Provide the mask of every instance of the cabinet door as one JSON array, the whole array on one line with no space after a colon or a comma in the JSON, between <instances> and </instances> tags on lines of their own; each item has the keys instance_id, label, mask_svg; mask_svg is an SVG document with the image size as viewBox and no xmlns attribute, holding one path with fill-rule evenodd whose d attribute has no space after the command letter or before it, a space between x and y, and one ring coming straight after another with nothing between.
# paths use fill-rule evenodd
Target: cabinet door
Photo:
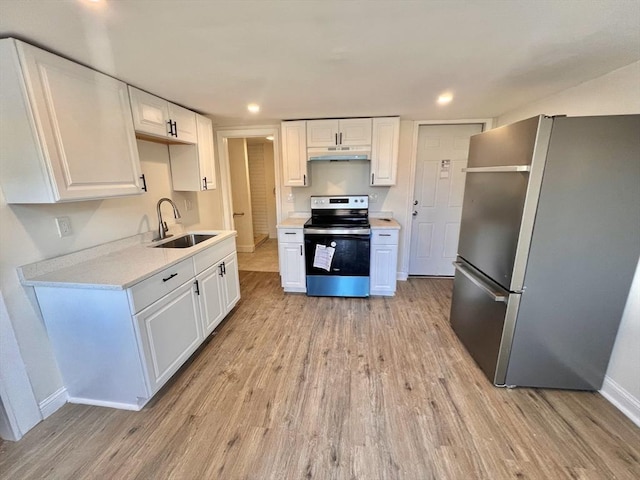
<instances>
[{"instance_id":1,"label":"cabinet door","mask_svg":"<svg viewBox=\"0 0 640 480\"><path fill-rule=\"evenodd\" d=\"M302 243L279 243L279 260L280 266L281 284L285 291L289 291L306 292L306 279L305 262L304 247Z\"/></svg>"},{"instance_id":2,"label":"cabinet door","mask_svg":"<svg viewBox=\"0 0 640 480\"><path fill-rule=\"evenodd\" d=\"M202 191L216 188L215 162L213 142L213 136L211 120L200 115L196 115L198 138L198 145L169 145L169 150L173 191Z\"/></svg>"},{"instance_id":3,"label":"cabinet door","mask_svg":"<svg viewBox=\"0 0 640 480\"><path fill-rule=\"evenodd\" d=\"M213 138L212 122L209 118L196 114L196 119L198 139L198 155L202 185L204 190L211 190L216 188L215 152Z\"/></svg>"},{"instance_id":4,"label":"cabinet door","mask_svg":"<svg viewBox=\"0 0 640 480\"><path fill-rule=\"evenodd\" d=\"M399 139L399 130L400 122L399 117L388 117L384 118L373 118L373 127L370 186L388 186L395 185L396 181L397 162Z\"/></svg>"},{"instance_id":5,"label":"cabinet door","mask_svg":"<svg viewBox=\"0 0 640 480\"><path fill-rule=\"evenodd\" d=\"M142 193L139 183L140 167L126 84L115 79L42 50L20 42L16 42L24 73L24 80L40 144L39 148L46 166L41 168L51 177L51 202L101 198ZM15 160L27 165L31 160L21 157ZM28 192L29 185L23 184L22 188ZM19 157L20 147L13 154Z\"/></svg>"},{"instance_id":6,"label":"cabinet door","mask_svg":"<svg viewBox=\"0 0 640 480\"><path fill-rule=\"evenodd\" d=\"M282 122L281 128L283 151L283 182L285 186L303 187L309 185L307 178L307 162L306 121L296 121L294 122Z\"/></svg>"},{"instance_id":7,"label":"cabinet door","mask_svg":"<svg viewBox=\"0 0 640 480\"><path fill-rule=\"evenodd\" d=\"M129 92L134 125L136 132L164 138L170 135L168 101L140 90L133 87L129 86Z\"/></svg>"},{"instance_id":8,"label":"cabinet door","mask_svg":"<svg viewBox=\"0 0 640 480\"><path fill-rule=\"evenodd\" d=\"M223 280L225 307L225 314L229 312L236 304L240 299L239 275L238 271L237 256L235 252L225 257L222 263L223 267Z\"/></svg>"},{"instance_id":9,"label":"cabinet door","mask_svg":"<svg viewBox=\"0 0 640 480\"><path fill-rule=\"evenodd\" d=\"M329 147L339 145L339 120L312 120L307 122L306 139L307 137L307 147Z\"/></svg>"},{"instance_id":10,"label":"cabinet door","mask_svg":"<svg viewBox=\"0 0 640 480\"><path fill-rule=\"evenodd\" d=\"M174 138L183 142L195 144L198 140L197 135L196 116L195 112L171 103L168 104L169 113L169 117L175 124L174 131L178 134Z\"/></svg>"},{"instance_id":11,"label":"cabinet door","mask_svg":"<svg viewBox=\"0 0 640 480\"><path fill-rule=\"evenodd\" d=\"M397 259L398 249L397 245L371 245L370 285L370 293L373 295L393 295L396 289L396 279Z\"/></svg>"},{"instance_id":12,"label":"cabinet door","mask_svg":"<svg viewBox=\"0 0 640 480\"><path fill-rule=\"evenodd\" d=\"M338 143L342 146L360 146L371 145L372 139L372 118L359 118L357 119L343 119L339 121L339 128Z\"/></svg>"},{"instance_id":13,"label":"cabinet door","mask_svg":"<svg viewBox=\"0 0 640 480\"><path fill-rule=\"evenodd\" d=\"M223 278L223 274L220 265L214 265L200 274L196 278L198 282L200 310L204 335L205 337L209 335L222 320L225 314L225 300L223 296L224 291L222 286Z\"/></svg>"},{"instance_id":14,"label":"cabinet door","mask_svg":"<svg viewBox=\"0 0 640 480\"><path fill-rule=\"evenodd\" d=\"M203 338L194 285L189 282L141 312L134 317L138 325L144 352L151 391L155 393L188 358L197 349Z\"/></svg>"}]
</instances>

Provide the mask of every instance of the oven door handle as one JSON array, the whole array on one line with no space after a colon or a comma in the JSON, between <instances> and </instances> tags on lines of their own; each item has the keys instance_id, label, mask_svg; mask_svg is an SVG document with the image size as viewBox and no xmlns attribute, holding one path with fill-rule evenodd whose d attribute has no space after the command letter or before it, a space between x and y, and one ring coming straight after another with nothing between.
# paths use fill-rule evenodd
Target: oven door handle
<instances>
[{"instance_id":1,"label":"oven door handle","mask_svg":"<svg viewBox=\"0 0 640 480\"><path fill-rule=\"evenodd\" d=\"M357 229L349 228L337 229L339 228L304 228L303 231L304 235L336 235L355 236L357 235L362 236L366 236L370 235L370 229L368 228Z\"/></svg>"}]
</instances>

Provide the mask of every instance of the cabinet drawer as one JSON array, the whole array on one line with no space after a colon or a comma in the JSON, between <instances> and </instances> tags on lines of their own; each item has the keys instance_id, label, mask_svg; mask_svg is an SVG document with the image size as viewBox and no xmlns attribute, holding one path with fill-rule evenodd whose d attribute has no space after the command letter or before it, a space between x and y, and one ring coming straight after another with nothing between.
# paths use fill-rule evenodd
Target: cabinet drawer
<instances>
[{"instance_id":1,"label":"cabinet drawer","mask_svg":"<svg viewBox=\"0 0 640 480\"><path fill-rule=\"evenodd\" d=\"M381 245L398 245L398 240L399 234L398 230L385 229L383 230L372 230L371 243Z\"/></svg>"},{"instance_id":2,"label":"cabinet drawer","mask_svg":"<svg viewBox=\"0 0 640 480\"><path fill-rule=\"evenodd\" d=\"M193 263L190 257L169 268L168 268L140 282L129 289L129 293L132 311L136 313L189 280L192 280L195 275Z\"/></svg>"},{"instance_id":3,"label":"cabinet drawer","mask_svg":"<svg viewBox=\"0 0 640 480\"><path fill-rule=\"evenodd\" d=\"M195 268L195 273L199 274L208 268L222 260L226 256L236 251L235 237L225 240L206 249L194 255L193 260Z\"/></svg>"},{"instance_id":4,"label":"cabinet drawer","mask_svg":"<svg viewBox=\"0 0 640 480\"><path fill-rule=\"evenodd\" d=\"M303 228L286 228L282 229L278 229L278 243L301 243L304 241L303 232Z\"/></svg>"}]
</instances>

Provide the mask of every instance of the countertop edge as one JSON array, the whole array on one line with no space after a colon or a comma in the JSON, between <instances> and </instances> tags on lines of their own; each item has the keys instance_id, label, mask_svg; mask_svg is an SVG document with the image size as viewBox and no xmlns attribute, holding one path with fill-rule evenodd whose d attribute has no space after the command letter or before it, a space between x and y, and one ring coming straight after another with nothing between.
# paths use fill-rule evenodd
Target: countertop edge
<instances>
[{"instance_id":1,"label":"countertop edge","mask_svg":"<svg viewBox=\"0 0 640 480\"><path fill-rule=\"evenodd\" d=\"M106 282L93 282L73 281L72 277L75 270L82 270L84 264L88 268L95 267L105 262L110 262L109 253L69 265L63 262L58 269L50 268L44 273L32 272L29 276L29 270L25 268L36 264L31 264L23 266L17 268L22 285L34 287L47 287L80 289L125 290L140 282L209 248L230 238L237 237L237 232L233 230L201 230L186 231L185 234L217 234L215 237L188 248L180 249L159 249L158 257L162 251L173 251L174 258L163 261L157 261L157 265L139 274L142 270L129 275L123 275L126 279L120 283ZM142 252L142 249L153 249L155 242L149 241L144 242L114 251L122 256L128 255L133 256ZM35 263L42 264L49 262L54 263L66 255ZM64 280L65 272L69 276ZM102 245L91 248L102 248ZM121 242L121 239L111 243Z\"/></svg>"}]
</instances>

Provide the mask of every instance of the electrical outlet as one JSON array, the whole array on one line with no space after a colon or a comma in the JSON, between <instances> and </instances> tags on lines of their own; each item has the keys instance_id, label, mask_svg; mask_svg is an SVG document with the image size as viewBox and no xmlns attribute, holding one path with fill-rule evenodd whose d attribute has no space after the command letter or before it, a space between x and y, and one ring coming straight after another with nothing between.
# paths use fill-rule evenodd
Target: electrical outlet
<instances>
[{"instance_id":1,"label":"electrical outlet","mask_svg":"<svg viewBox=\"0 0 640 480\"><path fill-rule=\"evenodd\" d=\"M192 201L188 199L185 199L184 202L185 211L191 211L193 208Z\"/></svg>"},{"instance_id":2,"label":"electrical outlet","mask_svg":"<svg viewBox=\"0 0 640 480\"><path fill-rule=\"evenodd\" d=\"M58 231L59 236L61 237L71 236L73 232L71 224L69 217L64 216L62 217L56 217L56 223Z\"/></svg>"},{"instance_id":3,"label":"electrical outlet","mask_svg":"<svg viewBox=\"0 0 640 480\"><path fill-rule=\"evenodd\" d=\"M369 195L369 203L376 203L378 198L378 194L376 193L374 193Z\"/></svg>"},{"instance_id":4,"label":"electrical outlet","mask_svg":"<svg viewBox=\"0 0 640 480\"><path fill-rule=\"evenodd\" d=\"M286 202L293 203L295 198L293 193L289 193L287 196Z\"/></svg>"}]
</instances>

